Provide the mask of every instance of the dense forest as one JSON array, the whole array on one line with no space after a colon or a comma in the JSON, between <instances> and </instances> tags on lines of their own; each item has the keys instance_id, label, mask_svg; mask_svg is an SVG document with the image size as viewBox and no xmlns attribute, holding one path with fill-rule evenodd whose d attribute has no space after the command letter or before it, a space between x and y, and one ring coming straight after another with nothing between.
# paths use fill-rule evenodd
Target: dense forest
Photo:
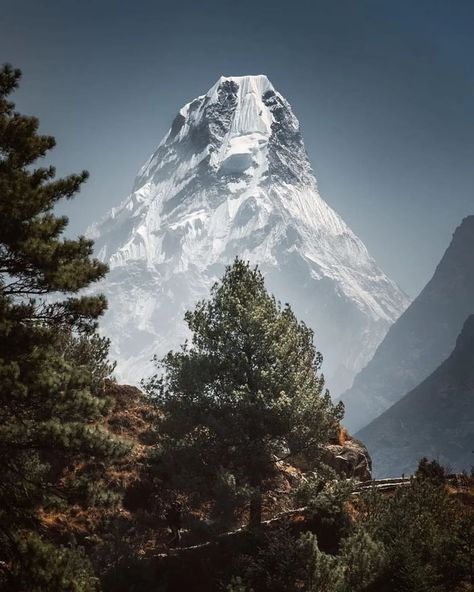
<instances>
[{"instance_id":1,"label":"dense forest","mask_svg":"<svg viewBox=\"0 0 474 592\"><path fill-rule=\"evenodd\" d=\"M38 119L18 113L9 97L20 81L21 72L5 65L0 73L0 545L0 589L15 592L223 591L232 592L403 592L466 591L474 588L474 482L472 474L452 476L434 460L421 459L417 473L400 487L384 490L359 485L357 475L344 473L328 458L328 446L352 441L343 427L343 407L332 403L321 372L322 355L315 346L313 331L296 318L289 304L282 305L267 292L261 272L237 258L205 299L185 315L191 337L181 348L156 361L156 375L144 378L141 389L115 383L107 338L98 334L98 321L108 303L89 289L108 272L106 266L94 258L92 240L63 238L69 220L55 213L59 201L76 197L88 173L56 179L54 168L37 164L55 145L54 137L40 135Z\"/></svg>"}]
</instances>

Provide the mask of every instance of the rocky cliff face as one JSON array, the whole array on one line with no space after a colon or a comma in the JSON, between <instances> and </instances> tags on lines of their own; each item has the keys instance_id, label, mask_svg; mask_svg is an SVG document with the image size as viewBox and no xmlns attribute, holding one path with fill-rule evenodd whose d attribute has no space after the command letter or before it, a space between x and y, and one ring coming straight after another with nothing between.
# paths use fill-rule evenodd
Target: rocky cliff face
<instances>
[{"instance_id":1,"label":"rocky cliff face","mask_svg":"<svg viewBox=\"0 0 474 592\"><path fill-rule=\"evenodd\" d=\"M374 462L374 472L377 477L394 476L413 473L421 457L425 456L431 459L436 459L453 472L470 469L474 464L473 444L474 440L474 314L468 318L458 338L453 353L430 376L379 417L357 434L368 446Z\"/></svg>"},{"instance_id":2,"label":"rocky cliff face","mask_svg":"<svg viewBox=\"0 0 474 592\"><path fill-rule=\"evenodd\" d=\"M433 277L420 294L390 329L371 360L355 379L352 387L342 395L346 410L344 422L351 431L355 432L371 422L434 371L452 352L464 322L468 316L474 312L474 216L466 217L455 231L452 241L436 269Z\"/></svg>"},{"instance_id":3,"label":"rocky cliff face","mask_svg":"<svg viewBox=\"0 0 474 592\"><path fill-rule=\"evenodd\" d=\"M208 92L185 105L179 112L158 148L139 172L131 195L88 233L96 242L96 254L110 265L111 271L102 286L111 304L102 326L111 339L120 379L135 382L151 371L150 359L176 347L187 335L183 320L184 312L208 294L210 288L236 255L261 266L268 287L280 300L290 302L298 316L315 329L317 346L325 356L324 370L333 393L350 384L355 372L365 365L389 327L407 305L407 297L380 270L362 242L320 196L304 146L299 123L286 100L274 88L265 76L220 77Z\"/></svg>"}]
</instances>

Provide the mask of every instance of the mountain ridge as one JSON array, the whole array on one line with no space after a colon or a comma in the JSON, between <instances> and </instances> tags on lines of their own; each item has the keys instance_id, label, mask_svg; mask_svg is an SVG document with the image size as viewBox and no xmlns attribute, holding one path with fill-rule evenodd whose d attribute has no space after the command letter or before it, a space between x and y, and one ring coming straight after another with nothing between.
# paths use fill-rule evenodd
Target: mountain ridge
<instances>
[{"instance_id":1,"label":"mountain ridge","mask_svg":"<svg viewBox=\"0 0 474 592\"><path fill-rule=\"evenodd\" d=\"M374 473L377 478L413 473L421 457L434 458L453 471L470 470L474 463L472 444L474 436L474 313L466 320L458 337L453 351L449 356L433 373L381 415L355 435L366 444L373 459Z\"/></svg>"},{"instance_id":2,"label":"mountain ridge","mask_svg":"<svg viewBox=\"0 0 474 592\"><path fill-rule=\"evenodd\" d=\"M474 249L474 215L464 218L453 234L451 242L437 266L431 279L420 293L390 329L366 367L357 375L351 388L341 396L346 408L345 423L351 431L357 432L387 409L424 379L442 363L454 348L456 340L465 320L474 310L474 267L471 262Z\"/></svg>"}]
</instances>

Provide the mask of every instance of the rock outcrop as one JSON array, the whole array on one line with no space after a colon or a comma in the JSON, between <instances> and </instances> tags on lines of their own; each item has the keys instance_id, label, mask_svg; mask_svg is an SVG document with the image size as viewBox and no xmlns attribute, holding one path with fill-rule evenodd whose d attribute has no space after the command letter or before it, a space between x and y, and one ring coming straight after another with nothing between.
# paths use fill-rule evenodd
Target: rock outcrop
<instances>
[{"instance_id":1,"label":"rock outcrop","mask_svg":"<svg viewBox=\"0 0 474 592\"><path fill-rule=\"evenodd\" d=\"M362 442L354 438L349 437L343 444L333 443L327 445L323 454L322 460L335 471L337 475L347 478L351 478L362 482L371 480L372 476L372 461L367 448Z\"/></svg>"},{"instance_id":2,"label":"rock outcrop","mask_svg":"<svg viewBox=\"0 0 474 592\"><path fill-rule=\"evenodd\" d=\"M348 434L347 430L341 426L339 429L324 447L317 454L315 458L310 454L304 454L299 456L291 461L294 466L303 472L307 472L312 470L319 465L321 461L335 472L338 477L354 479L361 482L370 480L372 477L372 461L367 448L364 443Z\"/></svg>"}]
</instances>

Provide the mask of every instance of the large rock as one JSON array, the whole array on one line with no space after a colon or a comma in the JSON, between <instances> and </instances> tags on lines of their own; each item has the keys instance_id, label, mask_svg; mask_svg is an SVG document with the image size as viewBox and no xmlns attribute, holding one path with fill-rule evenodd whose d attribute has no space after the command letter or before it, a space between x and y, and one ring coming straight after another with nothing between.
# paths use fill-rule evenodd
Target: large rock
<instances>
[{"instance_id":1,"label":"large rock","mask_svg":"<svg viewBox=\"0 0 474 592\"><path fill-rule=\"evenodd\" d=\"M292 459L291 464L304 472L312 471L322 462L334 470L339 477L346 478L351 478L360 481L366 481L372 479L372 461L367 448L361 441L354 438L348 434L345 428L340 428L330 439L328 443L318 453L316 457L310 454L304 454Z\"/></svg>"},{"instance_id":2,"label":"large rock","mask_svg":"<svg viewBox=\"0 0 474 592\"><path fill-rule=\"evenodd\" d=\"M341 444L328 444L325 448L322 459L324 463L331 467L340 477L352 478L361 481L367 481L372 479L372 462L367 447L360 441L353 438L349 438Z\"/></svg>"}]
</instances>

